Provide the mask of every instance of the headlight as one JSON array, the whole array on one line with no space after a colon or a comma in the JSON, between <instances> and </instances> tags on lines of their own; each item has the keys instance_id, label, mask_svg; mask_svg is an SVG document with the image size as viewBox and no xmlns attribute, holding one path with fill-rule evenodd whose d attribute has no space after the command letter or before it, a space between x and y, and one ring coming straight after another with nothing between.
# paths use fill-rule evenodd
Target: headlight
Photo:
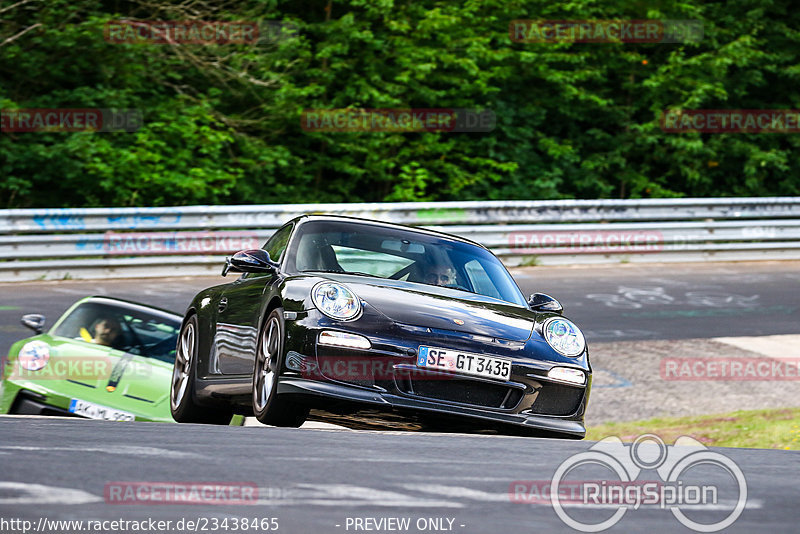
<instances>
[{"instance_id":1,"label":"headlight","mask_svg":"<svg viewBox=\"0 0 800 534\"><path fill-rule=\"evenodd\" d=\"M345 321L355 319L361 313L361 307L360 300L352 291L342 284L331 282L321 282L312 288L312 299L316 307L324 314L334 319Z\"/></svg>"},{"instance_id":2,"label":"headlight","mask_svg":"<svg viewBox=\"0 0 800 534\"><path fill-rule=\"evenodd\" d=\"M39 371L47 365L50 356L48 344L42 341L31 341L23 346L20 351L17 358L20 366L24 369L31 371Z\"/></svg>"},{"instance_id":3,"label":"headlight","mask_svg":"<svg viewBox=\"0 0 800 534\"><path fill-rule=\"evenodd\" d=\"M561 354L570 357L576 357L581 355L585 349L585 340L583 335L579 328L570 321L566 319L558 317L553 317L544 322L543 330L545 339L552 348Z\"/></svg>"}]
</instances>

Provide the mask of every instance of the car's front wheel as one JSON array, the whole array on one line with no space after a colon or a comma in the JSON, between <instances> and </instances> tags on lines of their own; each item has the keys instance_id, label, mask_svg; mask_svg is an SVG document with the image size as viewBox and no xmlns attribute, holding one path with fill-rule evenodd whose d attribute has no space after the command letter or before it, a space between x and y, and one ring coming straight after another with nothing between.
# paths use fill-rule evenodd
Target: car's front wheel
<instances>
[{"instance_id":1,"label":"car's front wheel","mask_svg":"<svg viewBox=\"0 0 800 534\"><path fill-rule=\"evenodd\" d=\"M283 308L276 308L269 314L260 333L257 346L253 377L252 400L254 414L258 421L268 425L288 427L299 427L304 423L308 415L308 408L285 399L277 394L278 379L280 374L285 338L285 328L283 316Z\"/></svg>"},{"instance_id":2,"label":"car's front wheel","mask_svg":"<svg viewBox=\"0 0 800 534\"><path fill-rule=\"evenodd\" d=\"M173 419L180 423L201 423L225 425L229 423L232 417L232 411L220 408L210 408L196 404L194 385L196 373L198 346L198 324L196 315L192 315L185 322L179 334L170 391L170 406Z\"/></svg>"}]
</instances>

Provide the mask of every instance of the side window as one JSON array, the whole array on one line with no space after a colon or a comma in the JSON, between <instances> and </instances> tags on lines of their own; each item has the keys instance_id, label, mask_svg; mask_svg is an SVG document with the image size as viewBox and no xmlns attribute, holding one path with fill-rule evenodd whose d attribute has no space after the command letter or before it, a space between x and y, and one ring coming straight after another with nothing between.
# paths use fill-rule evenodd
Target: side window
<instances>
[{"instance_id":1,"label":"side window","mask_svg":"<svg viewBox=\"0 0 800 534\"><path fill-rule=\"evenodd\" d=\"M293 225L288 225L278 229L262 248L269 253L271 259L276 262L280 262L288 244L288 242L292 232Z\"/></svg>"}]
</instances>

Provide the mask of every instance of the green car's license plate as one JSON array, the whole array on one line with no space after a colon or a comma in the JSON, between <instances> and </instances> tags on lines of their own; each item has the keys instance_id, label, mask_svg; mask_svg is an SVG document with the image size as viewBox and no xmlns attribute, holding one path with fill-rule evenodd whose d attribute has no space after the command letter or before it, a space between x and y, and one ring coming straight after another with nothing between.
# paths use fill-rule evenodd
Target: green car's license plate
<instances>
[{"instance_id":1,"label":"green car's license plate","mask_svg":"<svg viewBox=\"0 0 800 534\"><path fill-rule=\"evenodd\" d=\"M70 403L69 412L89 418L113 421L135 421L134 414L89 402L78 399L72 399Z\"/></svg>"}]
</instances>

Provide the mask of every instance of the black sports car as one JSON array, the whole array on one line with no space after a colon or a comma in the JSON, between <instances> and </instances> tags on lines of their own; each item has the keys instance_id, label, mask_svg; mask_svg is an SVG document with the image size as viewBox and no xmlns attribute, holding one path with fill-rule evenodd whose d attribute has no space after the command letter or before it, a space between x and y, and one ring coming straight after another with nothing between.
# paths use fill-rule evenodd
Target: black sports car
<instances>
[{"instance_id":1,"label":"black sports car","mask_svg":"<svg viewBox=\"0 0 800 534\"><path fill-rule=\"evenodd\" d=\"M429 426L454 419L471 427L582 438L585 434L583 420L591 384L591 370L584 338L577 326L561 316L561 305L552 297L536 293L527 301L502 263L483 246L461 238L428 230L338 216L312 215L298 217L277 230L262 249L241 251L226 261L222 275L232 271L244 273L237 281L200 291L186 311L179 338L171 388L171 411L177 422L227 423L233 413L254 414L261 423L279 426L300 426L312 409L338 414L368 412L427 421Z\"/></svg>"}]
</instances>

